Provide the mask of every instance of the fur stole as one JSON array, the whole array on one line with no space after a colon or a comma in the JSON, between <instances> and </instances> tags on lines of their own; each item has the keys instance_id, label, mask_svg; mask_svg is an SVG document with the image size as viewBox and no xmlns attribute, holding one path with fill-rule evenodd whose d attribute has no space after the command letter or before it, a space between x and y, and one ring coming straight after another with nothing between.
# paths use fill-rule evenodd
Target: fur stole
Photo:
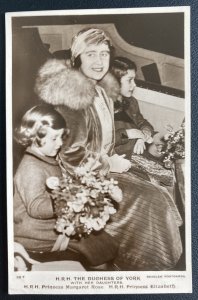
<instances>
[{"instance_id":1,"label":"fur stole","mask_svg":"<svg viewBox=\"0 0 198 300\"><path fill-rule=\"evenodd\" d=\"M93 103L93 100L96 95L95 84L81 73L77 70L73 69L68 63L66 65L63 61L55 59L49 59L39 70L38 75L36 80L35 91L39 98L49 104L55 105L65 105L71 109L76 110L85 109ZM107 93L108 97L115 98L115 90L118 88L113 88L118 85L118 84L115 78L109 73L100 81L99 85L103 87Z\"/></svg>"},{"instance_id":2,"label":"fur stole","mask_svg":"<svg viewBox=\"0 0 198 300\"><path fill-rule=\"evenodd\" d=\"M39 98L49 104L55 105L64 105L74 110L84 109L91 105L96 92L93 82L89 80L80 72L63 63L63 61L58 60L54 59L50 59L39 69L38 75L36 80L35 91Z\"/></svg>"},{"instance_id":3,"label":"fur stole","mask_svg":"<svg viewBox=\"0 0 198 300\"><path fill-rule=\"evenodd\" d=\"M112 99L115 103L116 102L120 93L120 85L117 80L114 76L114 75L109 72L104 77L98 84L104 89L108 97Z\"/></svg>"}]
</instances>

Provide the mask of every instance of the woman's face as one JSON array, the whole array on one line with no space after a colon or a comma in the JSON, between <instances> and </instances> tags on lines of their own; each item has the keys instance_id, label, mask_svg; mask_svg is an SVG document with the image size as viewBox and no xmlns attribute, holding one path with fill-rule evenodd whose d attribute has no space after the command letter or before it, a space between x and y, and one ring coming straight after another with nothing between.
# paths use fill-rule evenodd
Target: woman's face
<instances>
[{"instance_id":1,"label":"woman's face","mask_svg":"<svg viewBox=\"0 0 198 300\"><path fill-rule=\"evenodd\" d=\"M135 81L136 71L134 70L128 70L126 74L122 77L120 81L121 83L121 88L120 92L122 96L127 97L131 97L134 89L136 85L134 79Z\"/></svg>"},{"instance_id":2,"label":"woman's face","mask_svg":"<svg viewBox=\"0 0 198 300\"><path fill-rule=\"evenodd\" d=\"M102 79L104 75L108 72L109 68L110 56L110 51L109 46L105 43L101 43L103 44L95 45L91 45L87 46L85 50L80 56L81 61L81 65L80 68L84 75L91 79L95 81L98 81Z\"/></svg>"}]
</instances>

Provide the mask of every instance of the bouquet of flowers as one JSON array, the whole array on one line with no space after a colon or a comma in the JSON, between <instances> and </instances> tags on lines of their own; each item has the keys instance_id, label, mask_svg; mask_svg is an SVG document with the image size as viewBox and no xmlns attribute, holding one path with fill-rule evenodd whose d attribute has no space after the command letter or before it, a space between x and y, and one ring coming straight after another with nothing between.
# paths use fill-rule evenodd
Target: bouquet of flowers
<instances>
[{"instance_id":1,"label":"bouquet of flowers","mask_svg":"<svg viewBox=\"0 0 198 300\"><path fill-rule=\"evenodd\" d=\"M108 179L98 176L93 165L95 166L95 162L93 158L89 158L87 162L81 166L76 168L74 178L67 174L64 174L61 178L55 177L49 177L46 182L47 186L50 190L54 205L55 213L57 217L55 229L59 234L52 251L61 250L66 250L70 236L78 239L89 234L93 231L98 231L104 228L111 215L116 213L116 210L114 206L115 202L119 203L122 199L122 191L118 186L118 182L113 179Z\"/></svg>"},{"instance_id":2,"label":"bouquet of flowers","mask_svg":"<svg viewBox=\"0 0 198 300\"><path fill-rule=\"evenodd\" d=\"M179 130L175 131L173 129L171 125L168 125L167 128L168 133L164 136L164 142L165 142L162 152L164 155L164 159L163 161L166 168L171 168L174 162L178 159L185 158L185 122L183 121Z\"/></svg>"}]
</instances>

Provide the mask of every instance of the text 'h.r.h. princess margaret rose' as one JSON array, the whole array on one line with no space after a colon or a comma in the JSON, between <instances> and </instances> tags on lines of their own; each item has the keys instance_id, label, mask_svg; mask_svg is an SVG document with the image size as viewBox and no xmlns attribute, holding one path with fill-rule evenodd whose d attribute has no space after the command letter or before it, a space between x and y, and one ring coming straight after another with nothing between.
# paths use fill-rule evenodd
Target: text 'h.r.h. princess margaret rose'
<instances>
[{"instance_id":1,"label":"text 'h.r.h. princess margaret rose'","mask_svg":"<svg viewBox=\"0 0 198 300\"><path fill-rule=\"evenodd\" d=\"M105 228L106 223L108 222L111 216L116 213L115 204L122 201L122 191L118 186L118 182L111 178L109 179L99 176L95 170L95 163L93 158L89 158L82 166L76 168L74 177L64 174L61 178L55 177L49 177L46 182L47 187L50 189L52 200L54 204L54 208L57 218L55 228L59 234L52 250L53 251L62 250L66 249L70 238L80 239L83 236L89 235L93 231L99 231Z\"/></svg>"}]
</instances>

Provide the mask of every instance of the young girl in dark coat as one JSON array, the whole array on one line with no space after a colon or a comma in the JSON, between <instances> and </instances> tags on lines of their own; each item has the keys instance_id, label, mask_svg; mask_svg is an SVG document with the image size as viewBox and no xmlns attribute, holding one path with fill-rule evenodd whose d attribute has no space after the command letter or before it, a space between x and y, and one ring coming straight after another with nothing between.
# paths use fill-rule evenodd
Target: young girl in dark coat
<instances>
[{"instance_id":1,"label":"young girl in dark coat","mask_svg":"<svg viewBox=\"0 0 198 300\"><path fill-rule=\"evenodd\" d=\"M33 107L25 114L22 120L21 125L16 131L16 138L19 143L26 147L25 153L14 178L14 234L15 242L22 244L29 253L31 257L39 261L62 260L80 260L88 268L92 265L96 266L105 263L114 258L117 252L117 243L108 234L101 231L96 236L93 234L86 239L77 240L71 238L68 248L64 251L52 251L54 245L58 237L58 233L55 230L56 217L54 213L53 205L50 192L46 185L46 181L50 176L61 177L62 173L56 157L63 143L63 138L69 130L66 127L66 121L52 106L45 104ZM102 250L105 253L101 256ZM106 239L111 242L108 243Z\"/></svg>"},{"instance_id":2,"label":"young girl in dark coat","mask_svg":"<svg viewBox=\"0 0 198 300\"><path fill-rule=\"evenodd\" d=\"M56 219L54 215L53 207L51 197L46 187L46 181L48 177L53 176L61 177L61 170L55 157L62 144L62 137L65 132L66 123L62 116L51 107L46 105L40 105L32 108L25 114L22 120L21 125L16 131L16 138L19 143L26 147L24 156L17 170L14 180L14 229L15 241L20 242L26 249L38 251L50 251L57 237L57 234L54 229Z\"/></svg>"},{"instance_id":3,"label":"young girl in dark coat","mask_svg":"<svg viewBox=\"0 0 198 300\"><path fill-rule=\"evenodd\" d=\"M136 86L135 81L137 67L135 63L127 58L123 57L118 57L114 59L111 71L118 81L120 85L120 92L114 106L115 110L114 119L115 117L115 128L116 138L115 151L121 155L125 154L127 158L131 160L132 164L130 171L147 180L160 184L168 186L173 185L173 179L172 172L164 168L161 160L162 156L161 152L163 143L158 137L154 138L153 137L155 133L152 125L145 119L141 113L137 99L133 97L133 93Z\"/></svg>"},{"instance_id":4,"label":"young girl in dark coat","mask_svg":"<svg viewBox=\"0 0 198 300\"><path fill-rule=\"evenodd\" d=\"M116 143L115 151L122 154L125 153L130 160L132 153L143 154L146 147L146 143L150 144L153 141L152 136L154 132L153 126L144 118L140 111L138 102L133 96L133 91L136 86L135 81L136 73L137 69L136 64L127 58L122 57L118 57L114 59L111 71L117 79L120 84L120 93L118 99L115 103L115 121Z\"/></svg>"}]
</instances>

